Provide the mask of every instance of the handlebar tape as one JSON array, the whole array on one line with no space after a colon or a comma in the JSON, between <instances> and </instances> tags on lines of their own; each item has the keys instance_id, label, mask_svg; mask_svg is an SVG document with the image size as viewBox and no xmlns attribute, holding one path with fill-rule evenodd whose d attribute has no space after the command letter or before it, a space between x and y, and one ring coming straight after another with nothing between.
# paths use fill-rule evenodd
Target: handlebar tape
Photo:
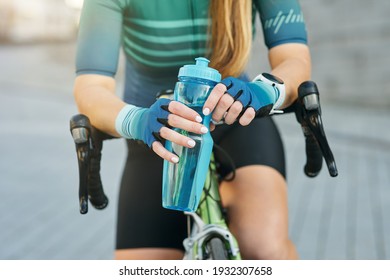
<instances>
[{"instance_id":1,"label":"handlebar tape","mask_svg":"<svg viewBox=\"0 0 390 280\"><path fill-rule=\"evenodd\" d=\"M322 157L322 153L316 139L307 126L302 125L303 133L304 131L305 141L306 163L304 167L304 172L307 176L312 177L316 177L319 173L322 167L323 160Z\"/></svg>"}]
</instances>

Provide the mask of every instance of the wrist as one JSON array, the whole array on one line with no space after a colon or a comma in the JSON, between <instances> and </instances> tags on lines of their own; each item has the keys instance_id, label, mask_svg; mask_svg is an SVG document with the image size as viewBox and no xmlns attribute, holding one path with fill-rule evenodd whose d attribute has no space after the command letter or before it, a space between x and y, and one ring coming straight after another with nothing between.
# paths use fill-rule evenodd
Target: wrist
<instances>
[{"instance_id":1,"label":"wrist","mask_svg":"<svg viewBox=\"0 0 390 280\"><path fill-rule=\"evenodd\" d=\"M275 94L274 99L272 103L274 104L270 112L270 114L277 113L283 113L283 111L277 109L280 109L285 101L286 91L284 81L279 78L271 74L267 73L262 73L255 77L252 82L254 82L252 83L261 82L267 85L273 89Z\"/></svg>"},{"instance_id":2,"label":"wrist","mask_svg":"<svg viewBox=\"0 0 390 280\"><path fill-rule=\"evenodd\" d=\"M144 108L141 108L130 104L126 104L121 110L118 114L115 121L115 128L118 134L123 137L127 139L141 139L141 135L139 135L137 127L139 127L137 124L141 118L142 114L148 109Z\"/></svg>"}]
</instances>

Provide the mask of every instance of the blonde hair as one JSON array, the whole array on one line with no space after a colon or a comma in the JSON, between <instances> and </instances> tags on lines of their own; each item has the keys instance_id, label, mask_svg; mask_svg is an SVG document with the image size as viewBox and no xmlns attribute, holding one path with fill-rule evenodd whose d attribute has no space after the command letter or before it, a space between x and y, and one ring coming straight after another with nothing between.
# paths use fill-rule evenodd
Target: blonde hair
<instances>
[{"instance_id":1,"label":"blonde hair","mask_svg":"<svg viewBox=\"0 0 390 280\"><path fill-rule=\"evenodd\" d=\"M223 77L240 75L244 70L248 61L250 53L252 40L252 0L211 0L209 11L211 18L211 25L209 29L209 33L212 37L209 41L209 49L211 50L210 61L210 66L219 70Z\"/></svg>"}]
</instances>

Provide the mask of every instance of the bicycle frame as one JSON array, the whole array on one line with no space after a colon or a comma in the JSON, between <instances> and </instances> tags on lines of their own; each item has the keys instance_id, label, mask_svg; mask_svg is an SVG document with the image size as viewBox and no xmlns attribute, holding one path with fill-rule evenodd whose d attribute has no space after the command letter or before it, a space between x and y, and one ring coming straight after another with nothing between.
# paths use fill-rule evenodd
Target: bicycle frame
<instances>
[{"instance_id":1,"label":"bicycle frame","mask_svg":"<svg viewBox=\"0 0 390 280\"><path fill-rule=\"evenodd\" d=\"M226 247L225 249L229 259L236 260L241 259L237 242L229 230L223 213L219 191L219 185L214 162L214 156L212 155L210 162L209 171L207 176L199 206L196 212L186 212L184 213L192 219L192 229L190 235L183 242L185 253L184 259L191 260L201 260L205 258L205 245L210 238L215 236L221 239Z\"/></svg>"}]
</instances>

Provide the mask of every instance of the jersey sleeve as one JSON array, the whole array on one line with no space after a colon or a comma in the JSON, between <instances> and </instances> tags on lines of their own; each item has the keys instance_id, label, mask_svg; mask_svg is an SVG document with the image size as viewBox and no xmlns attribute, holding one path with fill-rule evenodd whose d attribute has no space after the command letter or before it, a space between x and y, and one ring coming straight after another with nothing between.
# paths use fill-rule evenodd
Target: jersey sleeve
<instances>
[{"instance_id":1,"label":"jersey sleeve","mask_svg":"<svg viewBox=\"0 0 390 280\"><path fill-rule=\"evenodd\" d=\"M76 75L87 74L99 74L113 77L116 73L117 69L120 46L121 46L122 16L122 9L118 0L85 0L81 15L78 36L76 60Z\"/></svg>"},{"instance_id":2,"label":"jersey sleeve","mask_svg":"<svg viewBox=\"0 0 390 280\"><path fill-rule=\"evenodd\" d=\"M254 3L260 15L263 31L265 44L269 49L278 45L288 43L298 43L307 44L307 33L302 11L300 6L297 0L255 0Z\"/></svg>"}]
</instances>

